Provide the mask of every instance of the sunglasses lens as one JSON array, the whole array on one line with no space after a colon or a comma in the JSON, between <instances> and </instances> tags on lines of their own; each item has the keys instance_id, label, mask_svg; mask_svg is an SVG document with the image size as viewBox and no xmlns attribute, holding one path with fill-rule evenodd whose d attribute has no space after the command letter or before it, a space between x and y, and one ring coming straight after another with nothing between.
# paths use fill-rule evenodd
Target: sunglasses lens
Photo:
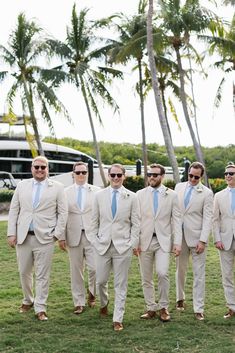
<instances>
[{"instance_id":1,"label":"sunglasses lens","mask_svg":"<svg viewBox=\"0 0 235 353\"><path fill-rule=\"evenodd\" d=\"M87 171L76 171L74 173L77 175L81 175L79 174L86 175L87 173Z\"/></svg>"},{"instance_id":2,"label":"sunglasses lens","mask_svg":"<svg viewBox=\"0 0 235 353\"><path fill-rule=\"evenodd\" d=\"M224 175L226 176L230 175L228 176L233 176L235 173L233 172L225 172Z\"/></svg>"},{"instance_id":3,"label":"sunglasses lens","mask_svg":"<svg viewBox=\"0 0 235 353\"><path fill-rule=\"evenodd\" d=\"M151 177L151 176L155 178L161 175L162 174L154 173L147 173L147 177Z\"/></svg>"},{"instance_id":4,"label":"sunglasses lens","mask_svg":"<svg viewBox=\"0 0 235 353\"><path fill-rule=\"evenodd\" d=\"M41 170L45 170L46 168L46 166L42 166L36 165L33 167L37 170L39 170L39 167Z\"/></svg>"},{"instance_id":5,"label":"sunglasses lens","mask_svg":"<svg viewBox=\"0 0 235 353\"><path fill-rule=\"evenodd\" d=\"M194 177L195 180L199 180L200 178L200 176L196 176L192 174L189 174L189 176L192 180Z\"/></svg>"},{"instance_id":6,"label":"sunglasses lens","mask_svg":"<svg viewBox=\"0 0 235 353\"><path fill-rule=\"evenodd\" d=\"M119 178L121 178L123 174L122 173L118 173L114 174L116 173L111 173L110 176L111 178L115 178L117 176Z\"/></svg>"}]
</instances>

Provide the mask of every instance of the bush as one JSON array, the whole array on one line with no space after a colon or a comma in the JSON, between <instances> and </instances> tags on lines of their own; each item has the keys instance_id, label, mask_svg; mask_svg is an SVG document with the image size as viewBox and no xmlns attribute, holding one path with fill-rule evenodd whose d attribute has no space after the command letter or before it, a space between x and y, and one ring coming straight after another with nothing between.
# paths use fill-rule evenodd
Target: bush
<instances>
[{"instance_id":1,"label":"bush","mask_svg":"<svg viewBox=\"0 0 235 353\"><path fill-rule=\"evenodd\" d=\"M214 193L218 193L217 192L222 190L227 187L227 184L224 179L217 178L215 179L209 179L209 181L211 188Z\"/></svg>"},{"instance_id":2,"label":"bush","mask_svg":"<svg viewBox=\"0 0 235 353\"><path fill-rule=\"evenodd\" d=\"M8 190L2 189L4 190L0 190L0 202L10 202L13 196L14 192L14 190Z\"/></svg>"},{"instance_id":3,"label":"bush","mask_svg":"<svg viewBox=\"0 0 235 353\"><path fill-rule=\"evenodd\" d=\"M123 184L126 188L134 192L136 192L141 189L144 188L144 178L141 176L129 176L131 177L126 177Z\"/></svg>"}]
</instances>

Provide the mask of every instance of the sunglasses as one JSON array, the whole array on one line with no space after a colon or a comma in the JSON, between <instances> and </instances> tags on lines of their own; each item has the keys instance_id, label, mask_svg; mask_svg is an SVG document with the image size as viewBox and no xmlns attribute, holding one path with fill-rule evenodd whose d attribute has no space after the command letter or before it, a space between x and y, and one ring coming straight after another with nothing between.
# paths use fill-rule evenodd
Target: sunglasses
<instances>
[{"instance_id":1,"label":"sunglasses","mask_svg":"<svg viewBox=\"0 0 235 353\"><path fill-rule=\"evenodd\" d=\"M235 175L235 172L224 172L224 176L229 176L227 175L231 176Z\"/></svg>"},{"instance_id":2,"label":"sunglasses","mask_svg":"<svg viewBox=\"0 0 235 353\"><path fill-rule=\"evenodd\" d=\"M48 167L44 165L42 166L36 165L32 166L37 170L42 169L40 170L44 170Z\"/></svg>"},{"instance_id":3,"label":"sunglasses","mask_svg":"<svg viewBox=\"0 0 235 353\"><path fill-rule=\"evenodd\" d=\"M151 176L155 178L158 178L156 177L163 175L159 173L149 173L151 172L147 173L147 177L151 177Z\"/></svg>"},{"instance_id":4,"label":"sunglasses","mask_svg":"<svg viewBox=\"0 0 235 353\"><path fill-rule=\"evenodd\" d=\"M191 179L195 178L193 179L198 180L202 177L199 176L196 176L192 174L188 174Z\"/></svg>"},{"instance_id":5,"label":"sunglasses","mask_svg":"<svg viewBox=\"0 0 235 353\"><path fill-rule=\"evenodd\" d=\"M121 173L111 173L109 174L111 178L115 178L117 176L119 178L120 178L124 175Z\"/></svg>"},{"instance_id":6,"label":"sunglasses","mask_svg":"<svg viewBox=\"0 0 235 353\"><path fill-rule=\"evenodd\" d=\"M87 171L75 171L73 172L77 175L83 174L81 175L86 175L87 173Z\"/></svg>"}]
</instances>

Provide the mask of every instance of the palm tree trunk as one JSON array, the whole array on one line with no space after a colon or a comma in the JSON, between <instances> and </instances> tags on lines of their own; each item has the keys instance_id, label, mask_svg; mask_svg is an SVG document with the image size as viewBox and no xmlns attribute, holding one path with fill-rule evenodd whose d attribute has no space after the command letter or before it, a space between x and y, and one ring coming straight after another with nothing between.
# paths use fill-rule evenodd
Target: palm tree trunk
<instances>
[{"instance_id":1,"label":"palm tree trunk","mask_svg":"<svg viewBox=\"0 0 235 353\"><path fill-rule=\"evenodd\" d=\"M108 186L107 185L107 182L102 164L100 152L99 147L96 136L94 125L93 121L89 104L84 84L82 77L80 77L82 94L84 99L87 110L88 115L92 133L93 139L94 144L96 153L96 158L98 163L100 174L104 187Z\"/></svg>"},{"instance_id":2,"label":"palm tree trunk","mask_svg":"<svg viewBox=\"0 0 235 353\"><path fill-rule=\"evenodd\" d=\"M30 93L27 86L26 80L23 78L24 89L27 103L29 111L32 124L35 136L35 138L37 145L38 151L41 156L45 156L44 151L42 147L41 141L39 133L36 119L33 106L32 97L30 94Z\"/></svg>"},{"instance_id":3,"label":"palm tree trunk","mask_svg":"<svg viewBox=\"0 0 235 353\"><path fill-rule=\"evenodd\" d=\"M204 165L205 165L203 153L200 145L197 139L192 126L187 107L187 104L185 90L184 78L184 74L182 66L181 58L178 46L174 46L177 58L177 62L179 70L180 82L180 93L182 104L184 114L186 122L188 126L189 130L192 140L197 160L203 164ZM208 185L208 180L206 172L204 176L204 177L206 185Z\"/></svg>"},{"instance_id":4,"label":"palm tree trunk","mask_svg":"<svg viewBox=\"0 0 235 353\"><path fill-rule=\"evenodd\" d=\"M173 171L174 179L177 184L180 180L178 166L173 147L167 126L166 118L164 114L161 97L161 93L160 93L155 62L154 58L153 43L152 27L153 7L153 0L149 0L149 6L147 20L147 45L149 61L150 68L152 81L152 85L157 109L160 123L168 155Z\"/></svg>"},{"instance_id":5,"label":"palm tree trunk","mask_svg":"<svg viewBox=\"0 0 235 353\"><path fill-rule=\"evenodd\" d=\"M146 187L148 185L147 176L147 162L148 164L147 155L146 136L145 130L145 126L144 107L143 86L142 69L141 60L138 60L139 81L139 90L140 104L141 120L142 140L142 156L144 167L144 183Z\"/></svg>"}]
</instances>

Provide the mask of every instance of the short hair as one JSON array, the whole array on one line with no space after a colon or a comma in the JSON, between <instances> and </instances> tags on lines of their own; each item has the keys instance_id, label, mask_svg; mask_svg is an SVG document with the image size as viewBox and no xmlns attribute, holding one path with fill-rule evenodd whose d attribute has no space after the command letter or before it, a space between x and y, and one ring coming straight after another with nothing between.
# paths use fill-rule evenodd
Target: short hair
<instances>
[{"instance_id":1,"label":"short hair","mask_svg":"<svg viewBox=\"0 0 235 353\"><path fill-rule=\"evenodd\" d=\"M85 162L79 161L77 163L76 161L73 165L73 171L75 171L76 166L84 165L86 168L87 170L87 164Z\"/></svg>"},{"instance_id":2,"label":"short hair","mask_svg":"<svg viewBox=\"0 0 235 353\"><path fill-rule=\"evenodd\" d=\"M165 175L165 171L166 173L165 168L163 165L156 163L154 163L150 165L149 168L159 168L161 171L161 175Z\"/></svg>"},{"instance_id":3,"label":"short hair","mask_svg":"<svg viewBox=\"0 0 235 353\"><path fill-rule=\"evenodd\" d=\"M125 176L125 173L126 171L123 165L118 163L114 163L116 164L112 164L108 169L108 174L110 174L110 172L113 167L120 168L122 171Z\"/></svg>"},{"instance_id":4,"label":"short hair","mask_svg":"<svg viewBox=\"0 0 235 353\"><path fill-rule=\"evenodd\" d=\"M205 168L203 164L197 161L194 162L190 164L192 165L190 165L188 170L190 173L191 168L198 169L202 170L201 171L201 178L204 174L205 170Z\"/></svg>"},{"instance_id":5,"label":"short hair","mask_svg":"<svg viewBox=\"0 0 235 353\"><path fill-rule=\"evenodd\" d=\"M37 156L32 160L32 166L34 166L34 163L37 161L41 161L45 163L47 167L49 166L49 162L47 158L44 156L39 156L41 155Z\"/></svg>"},{"instance_id":6,"label":"short hair","mask_svg":"<svg viewBox=\"0 0 235 353\"><path fill-rule=\"evenodd\" d=\"M225 170L228 168L235 168L235 164L228 164L225 168Z\"/></svg>"}]
</instances>

